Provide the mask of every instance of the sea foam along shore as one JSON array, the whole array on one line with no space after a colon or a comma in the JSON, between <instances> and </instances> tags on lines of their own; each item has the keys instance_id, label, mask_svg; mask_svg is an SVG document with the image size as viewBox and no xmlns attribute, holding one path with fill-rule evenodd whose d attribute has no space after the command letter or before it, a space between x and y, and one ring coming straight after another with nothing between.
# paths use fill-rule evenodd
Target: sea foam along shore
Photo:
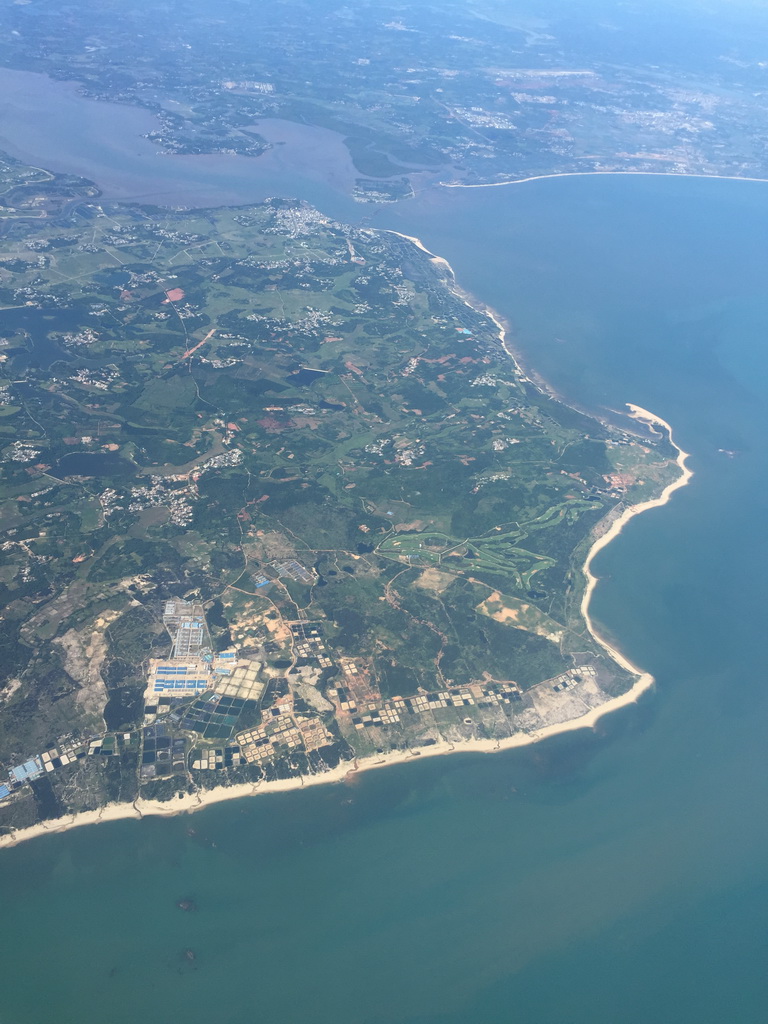
<instances>
[{"instance_id":1,"label":"sea foam along shore","mask_svg":"<svg viewBox=\"0 0 768 1024\"><path fill-rule=\"evenodd\" d=\"M633 703L654 684L653 676L637 667L597 631L588 609L599 578L590 570L594 557L616 537L633 517L651 509L665 505L675 491L688 483L693 474L687 464L689 456L675 443L669 423L641 407L627 403L630 416L654 429L663 428L678 453L676 461L681 471L680 476L666 487L658 498L627 507L595 541L588 552L583 567L586 583L580 609L590 633L616 663L637 677L629 690L576 718L498 740L478 739L455 743L443 740L417 750L397 751L341 763L335 768L325 773L282 780L214 787L209 790L187 794L168 802L138 799L132 803L113 803L100 808L43 822L0 836L0 848L11 846L39 836L58 833L82 826L115 820L192 813L214 803L260 794L283 792L339 782L351 783L358 773L390 765L402 764L426 757L460 753L491 753L526 746L562 733L593 727L603 716ZM455 275L449 263L429 251L419 239L389 231L409 241L449 271L457 295L472 308L477 309L455 284ZM506 343L506 330L499 318L489 308L479 307L498 328L500 341L511 359L517 363Z\"/></svg>"}]
</instances>

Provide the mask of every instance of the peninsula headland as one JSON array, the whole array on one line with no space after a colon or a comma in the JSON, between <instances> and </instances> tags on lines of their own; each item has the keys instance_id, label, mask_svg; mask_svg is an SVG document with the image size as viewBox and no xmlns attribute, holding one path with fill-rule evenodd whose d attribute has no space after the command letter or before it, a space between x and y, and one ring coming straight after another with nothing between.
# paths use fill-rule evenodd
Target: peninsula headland
<instances>
[{"instance_id":1,"label":"peninsula headland","mask_svg":"<svg viewBox=\"0 0 768 1024\"><path fill-rule=\"evenodd\" d=\"M593 558L635 514L664 503L691 475L667 423L634 406L624 428L587 417L536 386L514 360L503 323L460 290L449 265L406 236L336 223L303 202L280 200L230 209L179 211L101 202L93 185L5 162L7 216L16 220L0 266L8 326L4 345L0 512L7 566L2 581L9 649L2 690L0 843L108 817L189 811L212 800L345 779L350 773L435 753L500 750L592 724L605 712L636 699L653 681L600 635L589 614Z\"/></svg>"}]
</instances>

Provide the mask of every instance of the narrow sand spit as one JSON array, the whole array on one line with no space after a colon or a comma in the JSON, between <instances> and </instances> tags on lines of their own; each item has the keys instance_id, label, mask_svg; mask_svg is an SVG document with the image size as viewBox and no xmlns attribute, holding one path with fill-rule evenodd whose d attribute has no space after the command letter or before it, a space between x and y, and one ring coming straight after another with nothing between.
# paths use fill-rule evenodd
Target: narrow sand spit
<instances>
[{"instance_id":1,"label":"narrow sand spit","mask_svg":"<svg viewBox=\"0 0 768 1024\"><path fill-rule=\"evenodd\" d=\"M679 178L697 178L719 180L749 181L767 183L768 179L733 175L700 174L694 173L673 173L662 171L618 171L575 171L536 175L518 179L512 179L505 181L480 183L440 182L438 187L447 188L485 188L502 187L535 181L573 177L612 176L633 176Z\"/></svg>"}]
</instances>

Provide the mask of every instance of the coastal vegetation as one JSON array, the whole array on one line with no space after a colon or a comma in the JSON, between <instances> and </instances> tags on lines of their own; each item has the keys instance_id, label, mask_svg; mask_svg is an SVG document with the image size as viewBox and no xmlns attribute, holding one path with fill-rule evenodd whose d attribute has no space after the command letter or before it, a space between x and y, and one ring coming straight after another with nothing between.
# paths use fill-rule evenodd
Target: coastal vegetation
<instances>
[{"instance_id":1,"label":"coastal vegetation","mask_svg":"<svg viewBox=\"0 0 768 1024\"><path fill-rule=\"evenodd\" d=\"M6 648L0 721L0 760L10 769L48 751L49 770L39 780L14 777L0 817L9 826L27 817L30 798L44 817L99 805L119 794L157 797L216 784L320 772L346 758L448 741L500 740L573 717L573 708L540 703L539 693L596 686L589 707L629 688L635 677L591 637L580 611L581 567L594 529L612 510L659 493L677 474L668 440L617 429L577 414L530 383L506 352L498 323L458 294L447 267L400 235L337 224L303 202L274 200L252 207L175 211L99 202L88 186L7 163L7 195L23 213L27 184L50 192L44 228L33 218L16 218L0 263L0 298L10 311L3 340L0 487ZM256 667L253 687L217 712L189 697L148 710L146 693L149 659L168 656L162 604L185 596L209 607L212 651L243 651ZM317 721L319 732L293 746L276 739L265 759L237 740L288 701L302 723ZM61 190L78 201L56 206Z\"/></svg>"}]
</instances>

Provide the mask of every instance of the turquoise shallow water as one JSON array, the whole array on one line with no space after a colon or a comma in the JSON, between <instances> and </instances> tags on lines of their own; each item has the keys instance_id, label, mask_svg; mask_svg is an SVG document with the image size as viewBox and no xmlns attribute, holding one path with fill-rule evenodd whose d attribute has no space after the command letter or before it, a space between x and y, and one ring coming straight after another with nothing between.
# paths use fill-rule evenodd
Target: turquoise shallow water
<instances>
[{"instance_id":1,"label":"turquoise shallow water","mask_svg":"<svg viewBox=\"0 0 768 1024\"><path fill-rule=\"evenodd\" d=\"M566 1024L763 1022L768 1014L765 960L767 885L765 628L768 483L768 185L645 178L584 178L539 182L513 188L443 192L377 215L372 222L416 234L452 262L462 283L511 319L523 358L572 399L593 408L633 401L669 419L697 476L667 507L637 519L599 559L595 613L630 656L658 676L658 691L634 708L603 719L597 732L568 735L531 749L492 756L456 756L368 774L352 789L337 787L221 804L190 819L114 823L37 841L0 854L0 1024L162 1021L274 1022ZM196 913L179 912L175 901L194 897Z\"/></svg>"}]
</instances>

